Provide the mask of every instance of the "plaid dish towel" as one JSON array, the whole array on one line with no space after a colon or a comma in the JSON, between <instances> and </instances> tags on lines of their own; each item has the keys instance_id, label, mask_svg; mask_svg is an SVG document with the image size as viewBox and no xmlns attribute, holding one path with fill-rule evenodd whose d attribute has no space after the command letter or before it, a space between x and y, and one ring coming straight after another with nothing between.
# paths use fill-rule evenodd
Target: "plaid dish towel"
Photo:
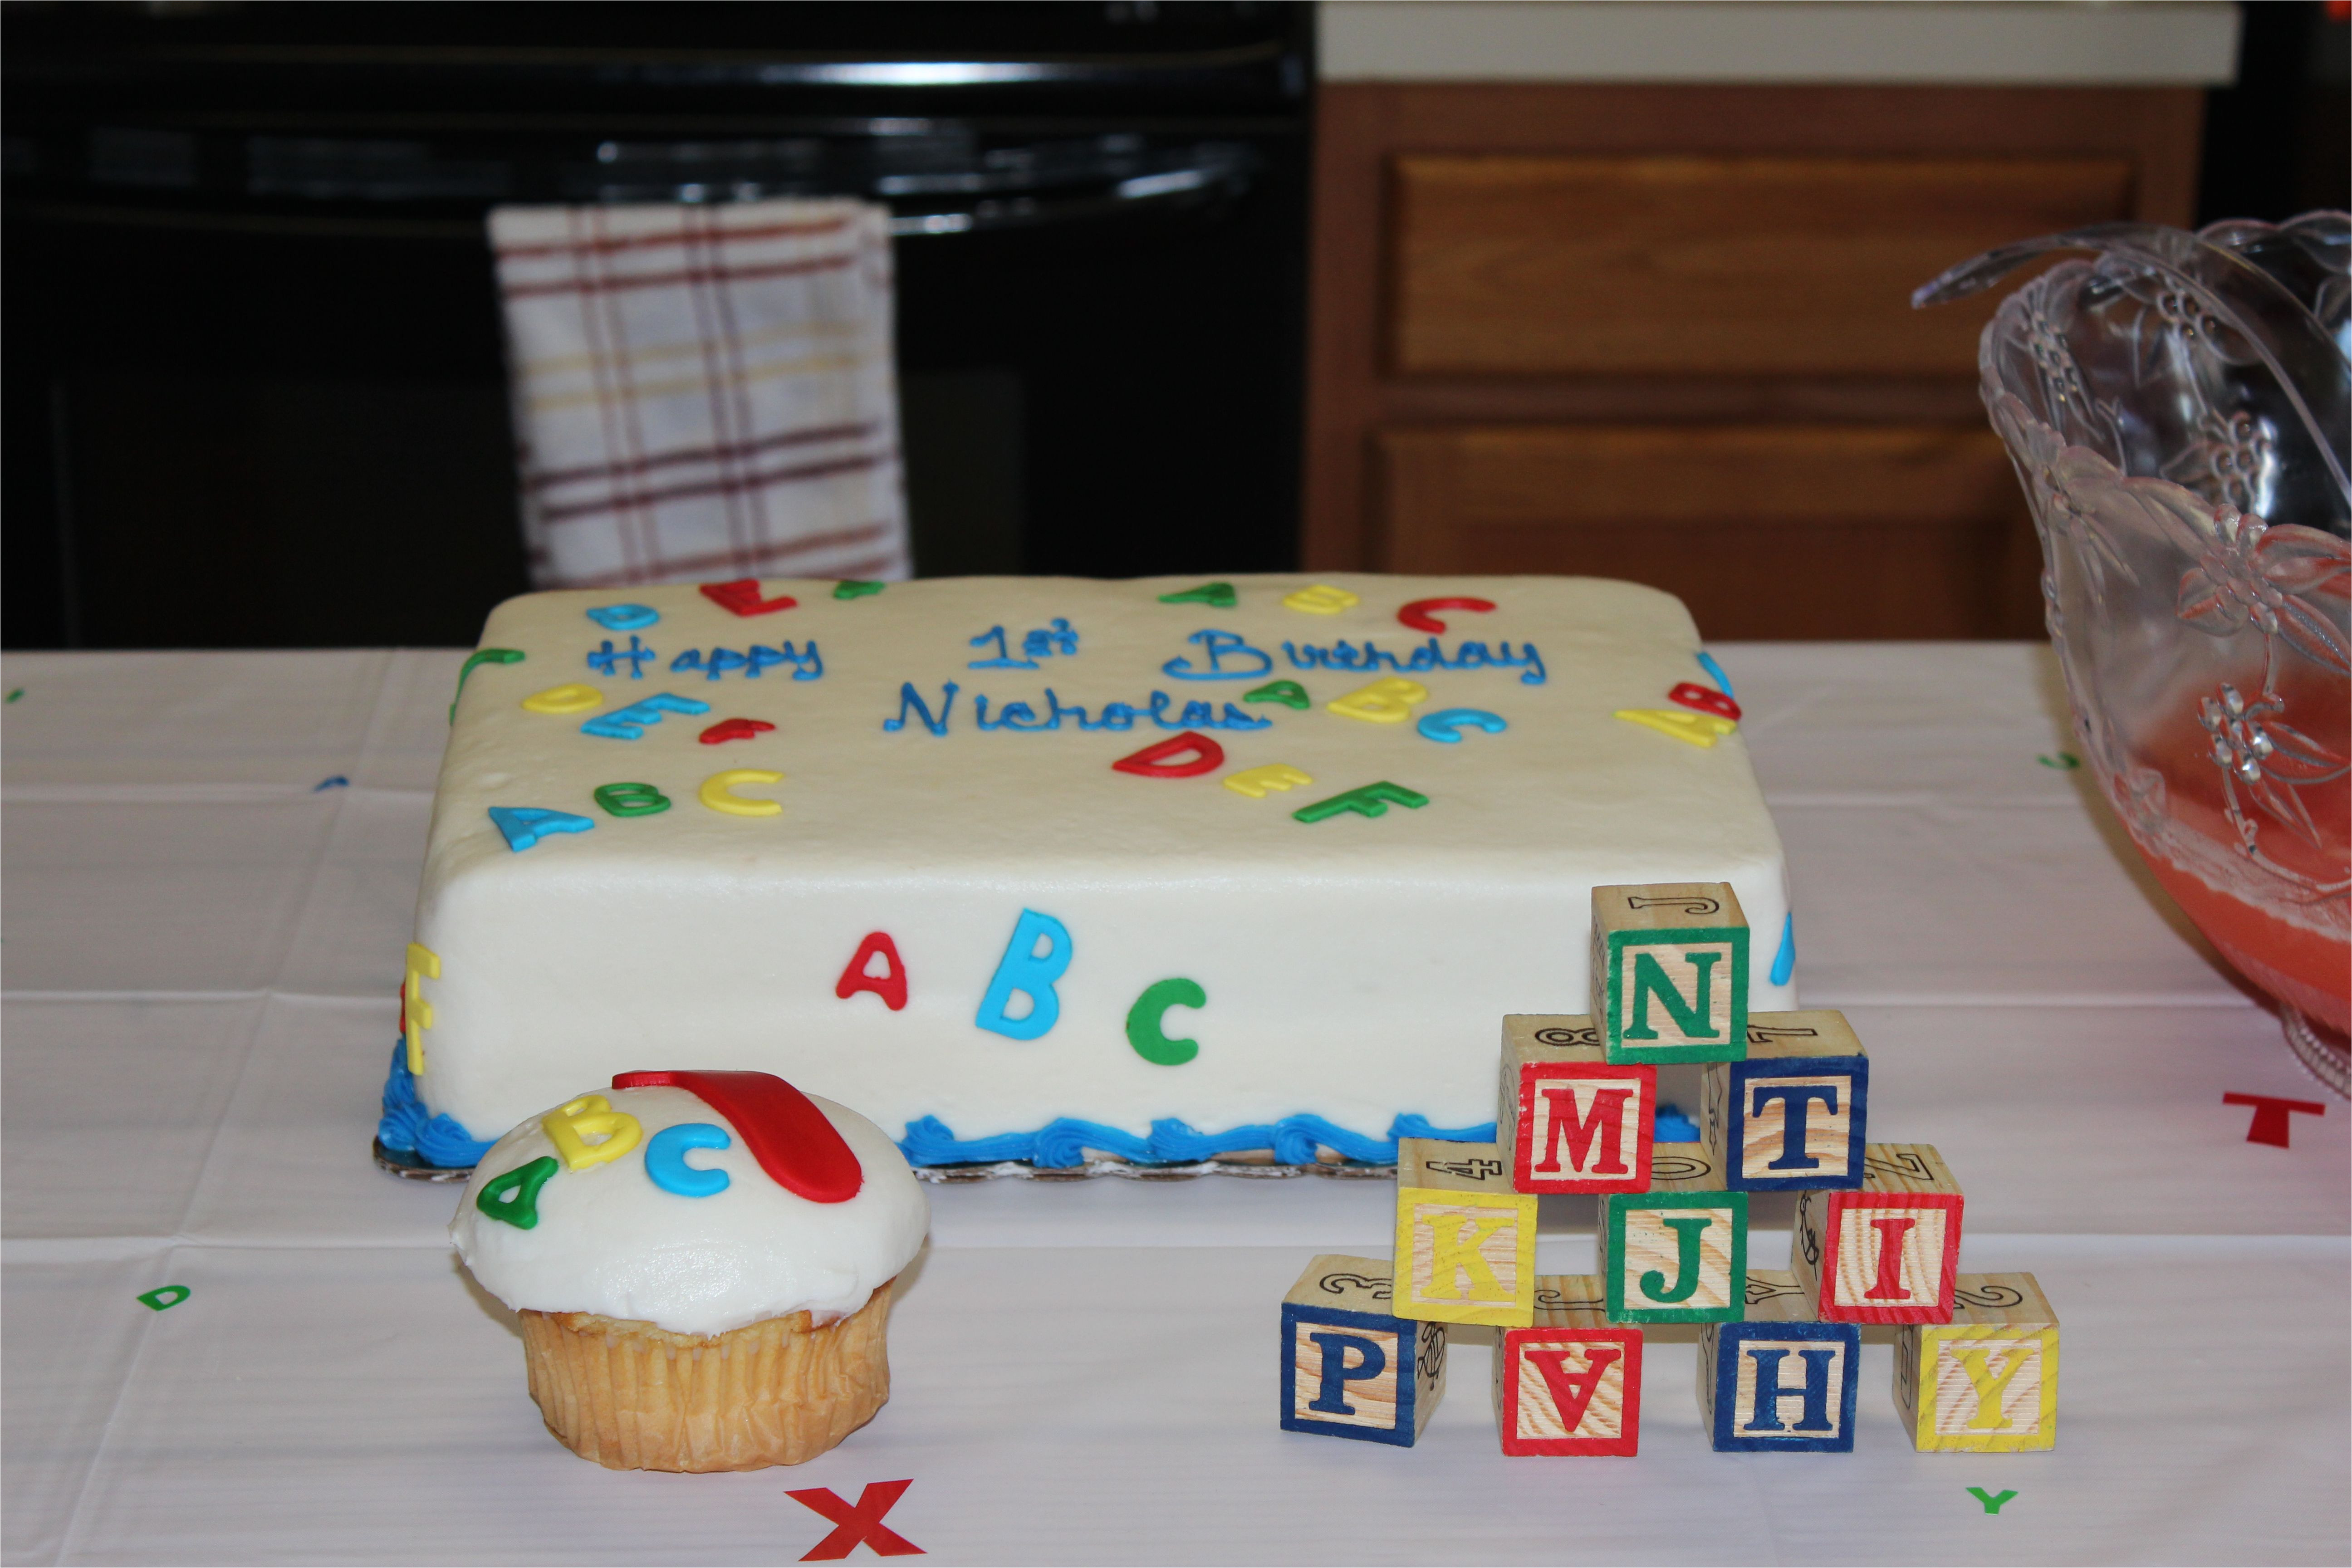
<instances>
[{"instance_id":1,"label":"plaid dish towel","mask_svg":"<svg viewBox=\"0 0 2352 1568\"><path fill-rule=\"evenodd\" d=\"M543 589L779 575L898 580L910 574L892 357L892 272L886 208L853 200L782 200L729 204L496 208L488 220L504 309L522 483L523 527L534 584Z\"/></svg>"}]
</instances>

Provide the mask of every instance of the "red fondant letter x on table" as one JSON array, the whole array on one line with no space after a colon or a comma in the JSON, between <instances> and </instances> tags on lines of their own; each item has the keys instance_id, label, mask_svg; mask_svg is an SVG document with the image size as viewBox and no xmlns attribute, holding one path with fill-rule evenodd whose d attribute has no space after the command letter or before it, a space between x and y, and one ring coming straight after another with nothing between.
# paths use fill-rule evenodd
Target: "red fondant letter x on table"
<instances>
[{"instance_id":1,"label":"red fondant letter x on table","mask_svg":"<svg viewBox=\"0 0 2352 1568\"><path fill-rule=\"evenodd\" d=\"M925 1554L920 1549L880 1522L884 1516L911 1485L911 1479L866 1484L854 1508L829 1489L821 1488L790 1490L787 1495L805 1505L837 1526L803 1556L802 1562L845 1559L861 1542L883 1556Z\"/></svg>"}]
</instances>

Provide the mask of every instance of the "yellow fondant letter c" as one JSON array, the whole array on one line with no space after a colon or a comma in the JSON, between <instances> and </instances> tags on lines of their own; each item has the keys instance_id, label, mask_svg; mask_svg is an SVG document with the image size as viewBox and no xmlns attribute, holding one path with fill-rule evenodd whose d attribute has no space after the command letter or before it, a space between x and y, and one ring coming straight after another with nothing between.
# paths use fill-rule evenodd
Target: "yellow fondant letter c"
<instances>
[{"instance_id":1,"label":"yellow fondant letter c","mask_svg":"<svg viewBox=\"0 0 2352 1568\"><path fill-rule=\"evenodd\" d=\"M784 782L786 775L775 771L761 769L735 769L714 773L703 783L698 795L701 804L713 810L735 816L758 817L780 815L783 808L777 801L738 796L731 792L739 784L771 784Z\"/></svg>"}]
</instances>

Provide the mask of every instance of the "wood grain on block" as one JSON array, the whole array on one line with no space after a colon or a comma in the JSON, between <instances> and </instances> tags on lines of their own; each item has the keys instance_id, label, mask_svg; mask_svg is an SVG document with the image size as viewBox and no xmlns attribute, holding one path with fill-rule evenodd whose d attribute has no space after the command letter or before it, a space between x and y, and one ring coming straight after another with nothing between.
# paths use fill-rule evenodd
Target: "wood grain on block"
<instances>
[{"instance_id":1,"label":"wood grain on block","mask_svg":"<svg viewBox=\"0 0 2352 1568\"><path fill-rule=\"evenodd\" d=\"M1503 1027L1502 1095L1498 1110L1498 1137L1517 1190L1531 1193L1639 1192L1650 1185L1656 1101L1656 1068L1649 1064L1607 1063L1594 1022L1587 1016L1506 1016Z\"/></svg>"},{"instance_id":2,"label":"wood grain on block","mask_svg":"<svg viewBox=\"0 0 2352 1568\"><path fill-rule=\"evenodd\" d=\"M1538 1280L1536 1324L1505 1331L1493 1363L1492 1384L1502 1451L1507 1455L1631 1455L1638 1452L1643 1331L1606 1325L1599 1278L1552 1276Z\"/></svg>"},{"instance_id":3,"label":"wood grain on block","mask_svg":"<svg viewBox=\"0 0 2352 1568\"><path fill-rule=\"evenodd\" d=\"M1399 1141L1398 1180L1401 1187L1409 1186L1443 1192L1514 1195L1507 1161L1498 1144L1410 1138Z\"/></svg>"},{"instance_id":4,"label":"wood grain on block","mask_svg":"<svg viewBox=\"0 0 2352 1568\"><path fill-rule=\"evenodd\" d=\"M1744 1312L1739 1286L1747 1277L1748 1194L1694 1187L1671 1191L1663 1182L1645 1194L1603 1195L1596 1247L1609 1317L1618 1322L1707 1322L1738 1319ZM1705 1182L1712 1178L1704 1173L1685 1183ZM1703 1173L1706 1163L1693 1160Z\"/></svg>"},{"instance_id":5,"label":"wood grain on block","mask_svg":"<svg viewBox=\"0 0 2352 1568\"><path fill-rule=\"evenodd\" d=\"M1538 1329L1575 1329L1609 1327L1603 1282L1599 1275L1539 1276L1536 1282L1533 1327Z\"/></svg>"},{"instance_id":6,"label":"wood grain on block","mask_svg":"<svg viewBox=\"0 0 2352 1568\"><path fill-rule=\"evenodd\" d=\"M1736 895L1727 883L1596 886L1591 891L1591 1007L1601 1026L1605 1054L1612 1062L1742 1060L1747 1051L1749 932Z\"/></svg>"},{"instance_id":7,"label":"wood grain on block","mask_svg":"<svg viewBox=\"0 0 2352 1568\"><path fill-rule=\"evenodd\" d=\"M1717 1451L1852 1451L1860 1352L1858 1327L1845 1323L1741 1321L1709 1325L1701 1334L1698 1384L1702 1415Z\"/></svg>"},{"instance_id":8,"label":"wood grain on block","mask_svg":"<svg viewBox=\"0 0 2352 1568\"><path fill-rule=\"evenodd\" d=\"M2056 1316L2032 1274L1959 1275L1949 1324L1906 1325L1896 1339L1894 1389L1896 1409L1917 1450L1924 1452L2035 1451L2054 1448L2060 1331Z\"/></svg>"},{"instance_id":9,"label":"wood grain on block","mask_svg":"<svg viewBox=\"0 0 2352 1568\"><path fill-rule=\"evenodd\" d=\"M1744 1321L1758 1322L1796 1322L1815 1321L1811 1303L1791 1272L1751 1269L1747 1275L1744 1297Z\"/></svg>"},{"instance_id":10,"label":"wood grain on block","mask_svg":"<svg viewBox=\"0 0 2352 1568\"><path fill-rule=\"evenodd\" d=\"M1341 1255L1317 1256L1284 1299L1284 1302L1378 1314L1390 1312L1392 1303L1392 1266L1389 1259Z\"/></svg>"},{"instance_id":11,"label":"wood grain on block","mask_svg":"<svg viewBox=\"0 0 2352 1568\"><path fill-rule=\"evenodd\" d=\"M1702 1071L1700 1100L1701 1144L1726 1165L1726 1184L1731 1190L1772 1191L1859 1187L1864 1179L1862 1154L1866 1131L1869 1064L1858 1039L1841 1014L1831 1011L1751 1015L1748 1029L1749 1057L1743 1062L1708 1064Z\"/></svg>"},{"instance_id":12,"label":"wood grain on block","mask_svg":"<svg viewBox=\"0 0 2352 1568\"><path fill-rule=\"evenodd\" d=\"M1799 1196L1791 1238L1791 1270L1813 1300L1816 1315L1823 1321L1889 1323L1944 1323L1951 1319L1965 1199L1936 1151L1928 1145L1870 1144L1864 1151L1864 1185L1857 1191L1804 1190Z\"/></svg>"},{"instance_id":13,"label":"wood grain on block","mask_svg":"<svg viewBox=\"0 0 2352 1568\"><path fill-rule=\"evenodd\" d=\"M1444 1392L1446 1345L1442 1324L1403 1321L1391 1312L1390 1264L1384 1260L1328 1254L1316 1258L1282 1302L1281 1424L1284 1429L1412 1446Z\"/></svg>"}]
</instances>

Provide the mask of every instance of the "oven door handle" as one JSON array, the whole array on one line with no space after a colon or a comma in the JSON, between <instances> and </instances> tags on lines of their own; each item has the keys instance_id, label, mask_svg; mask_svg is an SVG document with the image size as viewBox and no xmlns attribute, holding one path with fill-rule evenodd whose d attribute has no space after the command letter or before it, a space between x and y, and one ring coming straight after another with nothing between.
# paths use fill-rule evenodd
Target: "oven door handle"
<instances>
[{"instance_id":1,"label":"oven door handle","mask_svg":"<svg viewBox=\"0 0 2352 1568\"><path fill-rule=\"evenodd\" d=\"M1119 182L1105 195L1057 199L1013 198L982 200L962 209L893 216L888 226L893 237L919 237L1103 220L1129 215L1201 205L1244 194L1250 184L1250 169L1240 161L1211 163L1141 175Z\"/></svg>"}]
</instances>

